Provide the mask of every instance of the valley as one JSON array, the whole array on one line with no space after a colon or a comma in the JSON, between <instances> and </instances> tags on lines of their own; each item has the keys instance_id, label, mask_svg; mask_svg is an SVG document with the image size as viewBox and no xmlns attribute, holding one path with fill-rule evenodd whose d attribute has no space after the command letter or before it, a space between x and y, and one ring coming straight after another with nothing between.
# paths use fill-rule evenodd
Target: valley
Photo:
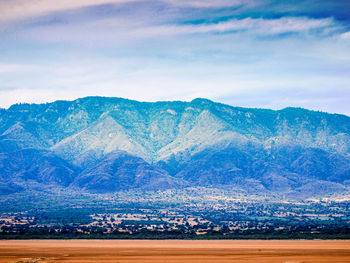
<instances>
[{"instance_id":1,"label":"valley","mask_svg":"<svg viewBox=\"0 0 350 263\"><path fill-rule=\"evenodd\" d=\"M62 239L72 238L99 239L233 239L348 239L350 235L350 198L335 199L329 198L298 201L267 198L263 196L252 196L238 195L233 192L216 189L191 188L182 190L150 191L145 192L135 191L120 192L116 194L41 193L31 193L11 195L0 201L0 239L9 239L55 238Z\"/></svg>"}]
</instances>

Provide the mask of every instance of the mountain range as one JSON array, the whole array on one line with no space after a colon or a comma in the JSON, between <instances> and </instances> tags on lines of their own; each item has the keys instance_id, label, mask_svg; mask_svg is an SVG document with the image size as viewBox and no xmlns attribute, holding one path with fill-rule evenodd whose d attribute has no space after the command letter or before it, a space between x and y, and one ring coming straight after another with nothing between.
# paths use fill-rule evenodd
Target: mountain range
<instances>
[{"instance_id":1,"label":"mountain range","mask_svg":"<svg viewBox=\"0 0 350 263\"><path fill-rule=\"evenodd\" d=\"M306 197L348 193L350 189L350 117L338 114L332 114L298 108L287 108L279 110L234 107L204 99L196 99L190 102L175 101L157 102L141 102L119 98L95 97L88 97L70 101L59 101L43 104L16 104L7 109L0 109L0 194L16 193L27 190L56 189L66 189L94 193L111 193L122 190L159 190L171 188L201 187L230 189L242 193L272 195L285 195L293 197Z\"/></svg>"}]
</instances>

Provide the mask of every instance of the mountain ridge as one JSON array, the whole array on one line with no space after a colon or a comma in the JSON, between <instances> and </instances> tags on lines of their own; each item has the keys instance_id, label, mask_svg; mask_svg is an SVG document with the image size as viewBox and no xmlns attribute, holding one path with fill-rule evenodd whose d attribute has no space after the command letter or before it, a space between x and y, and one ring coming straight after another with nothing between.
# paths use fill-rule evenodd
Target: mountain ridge
<instances>
[{"instance_id":1,"label":"mountain ridge","mask_svg":"<svg viewBox=\"0 0 350 263\"><path fill-rule=\"evenodd\" d=\"M314 110L301 107L297 107L289 106L276 110L267 108L235 106L221 102L216 102L212 100L203 97L199 97L195 98L190 101L176 100L163 100L150 102L146 101L140 101L132 99L124 98L120 97L102 96L88 96L84 97L71 100L56 100L51 102L41 103L31 103L25 102L15 103L11 105L7 108L1 108L0 106L0 111L5 111L12 110L15 108L19 108L22 106L36 106L49 105L59 103L69 103L78 102L82 100L97 99L108 99L125 101L148 104L176 103L187 103L200 102L204 101L226 106L238 109L245 109L262 110L276 112L283 111L291 109L295 110L297 109L310 112L323 113L331 115L339 115L349 117L348 115L341 113L332 113L320 110Z\"/></svg>"},{"instance_id":2,"label":"mountain ridge","mask_svg":"<svg viewBox=\"0 0 350 263\"><path fill-rule=\"evenodd\" d=\"M312 185L329 184L330 189L339 189L336 191L348 191L350 176L350 117L339 114L332 114L299 108L288 107L280 110L235 107L201 98L195 99L189 102L179 101L141 102L120 98L93 96L70 101L59 101L43 104L14 104L7 110L0 110L0 158L6 160L15 153L28 149L49 152L62 168L56 167L54 162L47 162L45 168L38 164L36 168L28 168L24 165L21 170L31 169L36 171L39 179L43 171L65 171L56 175L59 177L69 173L67 184L62 185L59 180L51 180L58 187L79 187L88 191L105 192L134 188L144 189L192 186L222 187L232 185L246 191L249 185L259 193L278 193L279 187L283 194L298 195L305 195ZM23 189L24 182L13 179L24 174L0 160L1 190L6 194L6 183L12 190L14 184ZM122 167L124 163L119 160L134 163L134 168L128 167L133 174L129 174L129 180L135 183L118 186L127 170L111 169L111 165L117 163ZM103 173L113 186L107 187L108 182L100 183L99 178ZM9 178L4 171L12 170L15 175ZM28 161L17 158L20 167ZM81 183L87 176L90 181L85 185ZM95 166L104 167L105 173ZM37 160L47 160L43 157Z\"/></svg>"}]
</instances>

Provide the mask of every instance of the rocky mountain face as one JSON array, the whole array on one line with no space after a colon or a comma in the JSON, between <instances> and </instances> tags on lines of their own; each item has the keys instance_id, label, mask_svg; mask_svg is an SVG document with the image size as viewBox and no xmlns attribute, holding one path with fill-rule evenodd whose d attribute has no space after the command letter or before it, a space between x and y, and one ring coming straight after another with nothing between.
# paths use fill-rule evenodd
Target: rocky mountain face
<instances>
[{"instance_id":1,"label":"rocky mountain face","mask_svg":"<svg viewBox=\"0 0 350 263\"><path fill-rule=\"evenodd\" d=\"M311 111L298 108L287 108L278 111L235 107L213 102L205 99L196 99L190 102L140 102L118 98L89 97L71 101L60 101L44 104L15 104L7 110L0 110L0 193L6 194L30 189L55 188L66 188L89 192L104 193L130 189L147 189L151 190L192 186L199 186L236 189L249 194L280 194L294 196L321 196L348 192L350 188L350 117L342 115Z\"/></svg>"}]
</instances>

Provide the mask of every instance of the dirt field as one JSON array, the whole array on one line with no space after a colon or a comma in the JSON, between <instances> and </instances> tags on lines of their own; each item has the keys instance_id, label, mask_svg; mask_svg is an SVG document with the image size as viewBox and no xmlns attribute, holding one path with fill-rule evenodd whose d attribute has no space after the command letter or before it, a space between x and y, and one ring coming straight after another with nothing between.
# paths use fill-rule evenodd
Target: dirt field
<instances>
[{"instance_id":1,"label":"dirt field","mask_svg":"<svg viewBox=\"0 0 350 263\"><path fill-rule=\"evenodd\" d=\"M130 241L74 240L64 241L50 240L30 240L28 241L0 241L0 262L24 262L28 263L37 262L68 262L72 263L101 262L126 262L130 263L139 262L145 263L150 262L154 263L187 262L213 263L226 262L267 262L272 263L276 262L291 263L312 262L323 263L350 262L350 241L237 241Z\"/></svg>"}]
</instances>

